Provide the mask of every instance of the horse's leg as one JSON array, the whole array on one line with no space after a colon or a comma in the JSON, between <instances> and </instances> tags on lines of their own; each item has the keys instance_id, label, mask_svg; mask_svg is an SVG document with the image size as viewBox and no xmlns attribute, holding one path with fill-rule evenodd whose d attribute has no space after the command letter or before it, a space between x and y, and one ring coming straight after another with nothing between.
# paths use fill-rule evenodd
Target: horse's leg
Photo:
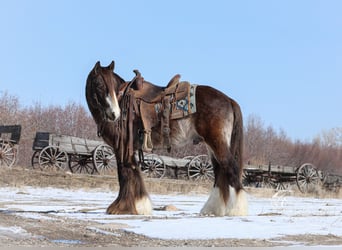
<instances>
[{"instance_id":1,"label":"horse's leg","mask_svg":"<svg viewBox=\"0 0 342 250\"><path fill-rule=\"evenodd\" d=\"M215 177L215 181L214 186L209 197L207 201L203 207L200 213L204 215L229 216L240 216L247 215L248 209L246 196L245 192L242 188L240 181L239 174L236 167L231 167L237 164L234 163L234 159L218 162L212 154L212 162L214 170Z\"/></svg>"},{"instance_id":2,"label":"horse's leg","mask_svg":"<svg viewBox=\"0 0 342 250\"><path fill-rule=\"evenodd\" d=\"M230 215L247 215L247 202L245 192L242 187L241 180L242 166L241 162L237 162L236 157L242 161L241 157L242 149L242 123L240 124L235 120L236 118L233 114L234 107L230 107L232 108L229 113L227 119L218 119L215 121L216 125L215 129L206 130L206 136L204 137L210 153L214 170L215 180L213 189L206 203L201 211L201 214L211 214L219 216Z\"/></svg>"},{"instance_id":3,"label":"horse's leg","mask_svg":"<svg viewBox=\"0 0 342 250\"><path fill-rule=\"evenodd\" d=\"M107 208L107 214L133 214L148 215L152 213L152 206L151 201L145 187L143 179L141 173L140 168L132 165L131 166L127 165L119 164L118 165L119 192L117 199Z\"/></svg>"}]
</instances>

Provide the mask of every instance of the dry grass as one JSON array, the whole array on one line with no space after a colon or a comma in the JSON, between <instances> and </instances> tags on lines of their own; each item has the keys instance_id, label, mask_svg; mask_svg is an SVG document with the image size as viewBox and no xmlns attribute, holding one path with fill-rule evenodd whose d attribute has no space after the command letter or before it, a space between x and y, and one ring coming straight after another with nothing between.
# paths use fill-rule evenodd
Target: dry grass
<instances>
[{"instance_id":1,"label":"dry grass","mask_svg":"<svg viewBox=\"0 0 342 250\"><path fill-rule=\"evenodd\" d=\"M116 172L110 173L112 174L103 175L73 174L69 172L40 170L36 170L31 168L16 167L10 168L0 168L0 186L13 186L17 187L26 186L51 187L74 189L75 188L81 188L86 190L95 189L99 189L111 191L118 191L118 181ZM145 178L145 184L149 193L167 194L170 193L195 194L202 193L207 194L212 186L212 183L206 182L197 182L186 180L166 179L161 179Z\"/></svg>"},{"instance_id":2,"label":"dry grass","mask_svg":"<svg viewBox=\"0 0 342 250\"><path fill-rule=\"evenodd\" d=\"M72 174L68 172L44 171L20 167L17 166L11 169L5 168L0 168L0 186L13 186L17 187L26 186L51 187L74 189L81 188L87 190L97 189L106 190L112 192L118 191L118 182L116 172L114 172L109 175L96 175ZM145 178L145 184L149 193L154 194L201 194L208 195L213 184L210 182L170 179L165 178L161 179ZM282 193L286 195L301 197L330 198L342 198L342 192L340 189L338 193L329 191L319 187L311 193L304 194L299 191L296 185L291 185L288 190L278 191L274 189L245 187L247 193L256 197L273 197L278 193Z\"/></svg>"},{"instance_id":3,"label":"dry grass","mask_svg":"<svg viewBox=\"0 0 342 250\"><path fill-rule=\"evenodd\" d=\"M320 187L308 193L303 193L299 191L297 187L294 185L289 188L290 189L284 190L280 190L265 188L260 188L246 187L247 194L248 193L256 197L263 197L270 198L280 193L287 196L305 197L324 198L329 198L342 199L342 192L340 188L339 192L334 192L323 189L325 188Z\"/></svg>"}]
</instances>

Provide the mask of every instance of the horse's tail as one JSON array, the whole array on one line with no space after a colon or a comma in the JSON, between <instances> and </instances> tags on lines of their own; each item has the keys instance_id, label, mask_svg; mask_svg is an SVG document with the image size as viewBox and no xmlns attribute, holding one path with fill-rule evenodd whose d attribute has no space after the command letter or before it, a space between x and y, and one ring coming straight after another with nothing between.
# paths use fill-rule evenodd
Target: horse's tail
<instances>
[{"instance_id":1,"label":"horse's tail","mask_svg":"<svg viewBox=\"0 0 342 250\"><path fill-rule=\"evenodd\" d=\"M231 152L236 162L239 169L239 177L241 181L241 179L243 171L243 120L242 113L240 107L236 102L232 100L232 105L234 116L233 128L232 132L231 141Z\"/></svg>"}]
</instances>

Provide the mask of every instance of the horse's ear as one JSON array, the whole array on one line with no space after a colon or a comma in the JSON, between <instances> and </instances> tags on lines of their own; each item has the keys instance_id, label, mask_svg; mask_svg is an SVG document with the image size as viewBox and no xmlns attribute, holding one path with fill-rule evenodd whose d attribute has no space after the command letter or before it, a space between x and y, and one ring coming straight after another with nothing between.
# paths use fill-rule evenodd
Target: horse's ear
<instances>
[{"instance_id":1,"label":"horse's ear","mask_svg":"<svg viewBox=\"0 0 342 250\"><path fill-rule=\"evenodd\" d=\"M94 67L94 69L93 69L95 74L98 74L100 67L101 69L100 61L97 61L97 62Z\"/></svg>"},{"instance_id":2,"label":"horse's ear","mask_svg":"<svg viewBox=\"0 0 342 250\"><path fill-rule=\"evenodd\" d=\"M115 62L113 60L108 67L111 71L113 71L115 66Z\"/></svg>"}]
</instances>

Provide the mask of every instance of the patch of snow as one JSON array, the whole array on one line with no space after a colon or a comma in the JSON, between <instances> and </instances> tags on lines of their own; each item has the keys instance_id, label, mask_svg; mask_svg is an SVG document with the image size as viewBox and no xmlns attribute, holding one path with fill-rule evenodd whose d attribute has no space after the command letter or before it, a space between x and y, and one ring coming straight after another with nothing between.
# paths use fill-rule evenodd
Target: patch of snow
<instances>
[{"instance_id":1,"label":"patch of snow","mask_svg":"<svg viewBox=\"0 0 342 250\"><path fill-rule=\"evenodd\" d=\"M172 211L154 210L152 216L114 215L109 215L105 213L107 207L115 198L117 194L105 192L98 190L72 190L52 188L37 188L27 187L19 189L6 187L0 189L0 208L18 215L43 220L51 216L55 217L72 218L87 221L93 225L90 229L100 233L106 233L111 234L112 232L101 226L108 224L122 224L127 226L124 230L152 237L167 239L202 239L225 238L248 239L269 239L289 235L313 234L342 236L342 199L321 199L286 196L269 198L257 198L249 195L248 199L249 205L249 215L237 217L205 217L198 215L208 197L204 195L151 195L154 209L169 205L175 206L178 210ZM95 223L99 223L98 228Z\"/></svg>"},{"instance_id":2,"label":"patch of snow","mask_svg":"<svg viewBox=\"0 0 342 250\"><path fill-rule=\"evenodd\" d=\"M0 238L5 238L20 239L27 238L31 237L31 234L27 232L27 231L20 227L14 226L7 227L1 226L0 227Z\"/></svg>"}]
</instances>

